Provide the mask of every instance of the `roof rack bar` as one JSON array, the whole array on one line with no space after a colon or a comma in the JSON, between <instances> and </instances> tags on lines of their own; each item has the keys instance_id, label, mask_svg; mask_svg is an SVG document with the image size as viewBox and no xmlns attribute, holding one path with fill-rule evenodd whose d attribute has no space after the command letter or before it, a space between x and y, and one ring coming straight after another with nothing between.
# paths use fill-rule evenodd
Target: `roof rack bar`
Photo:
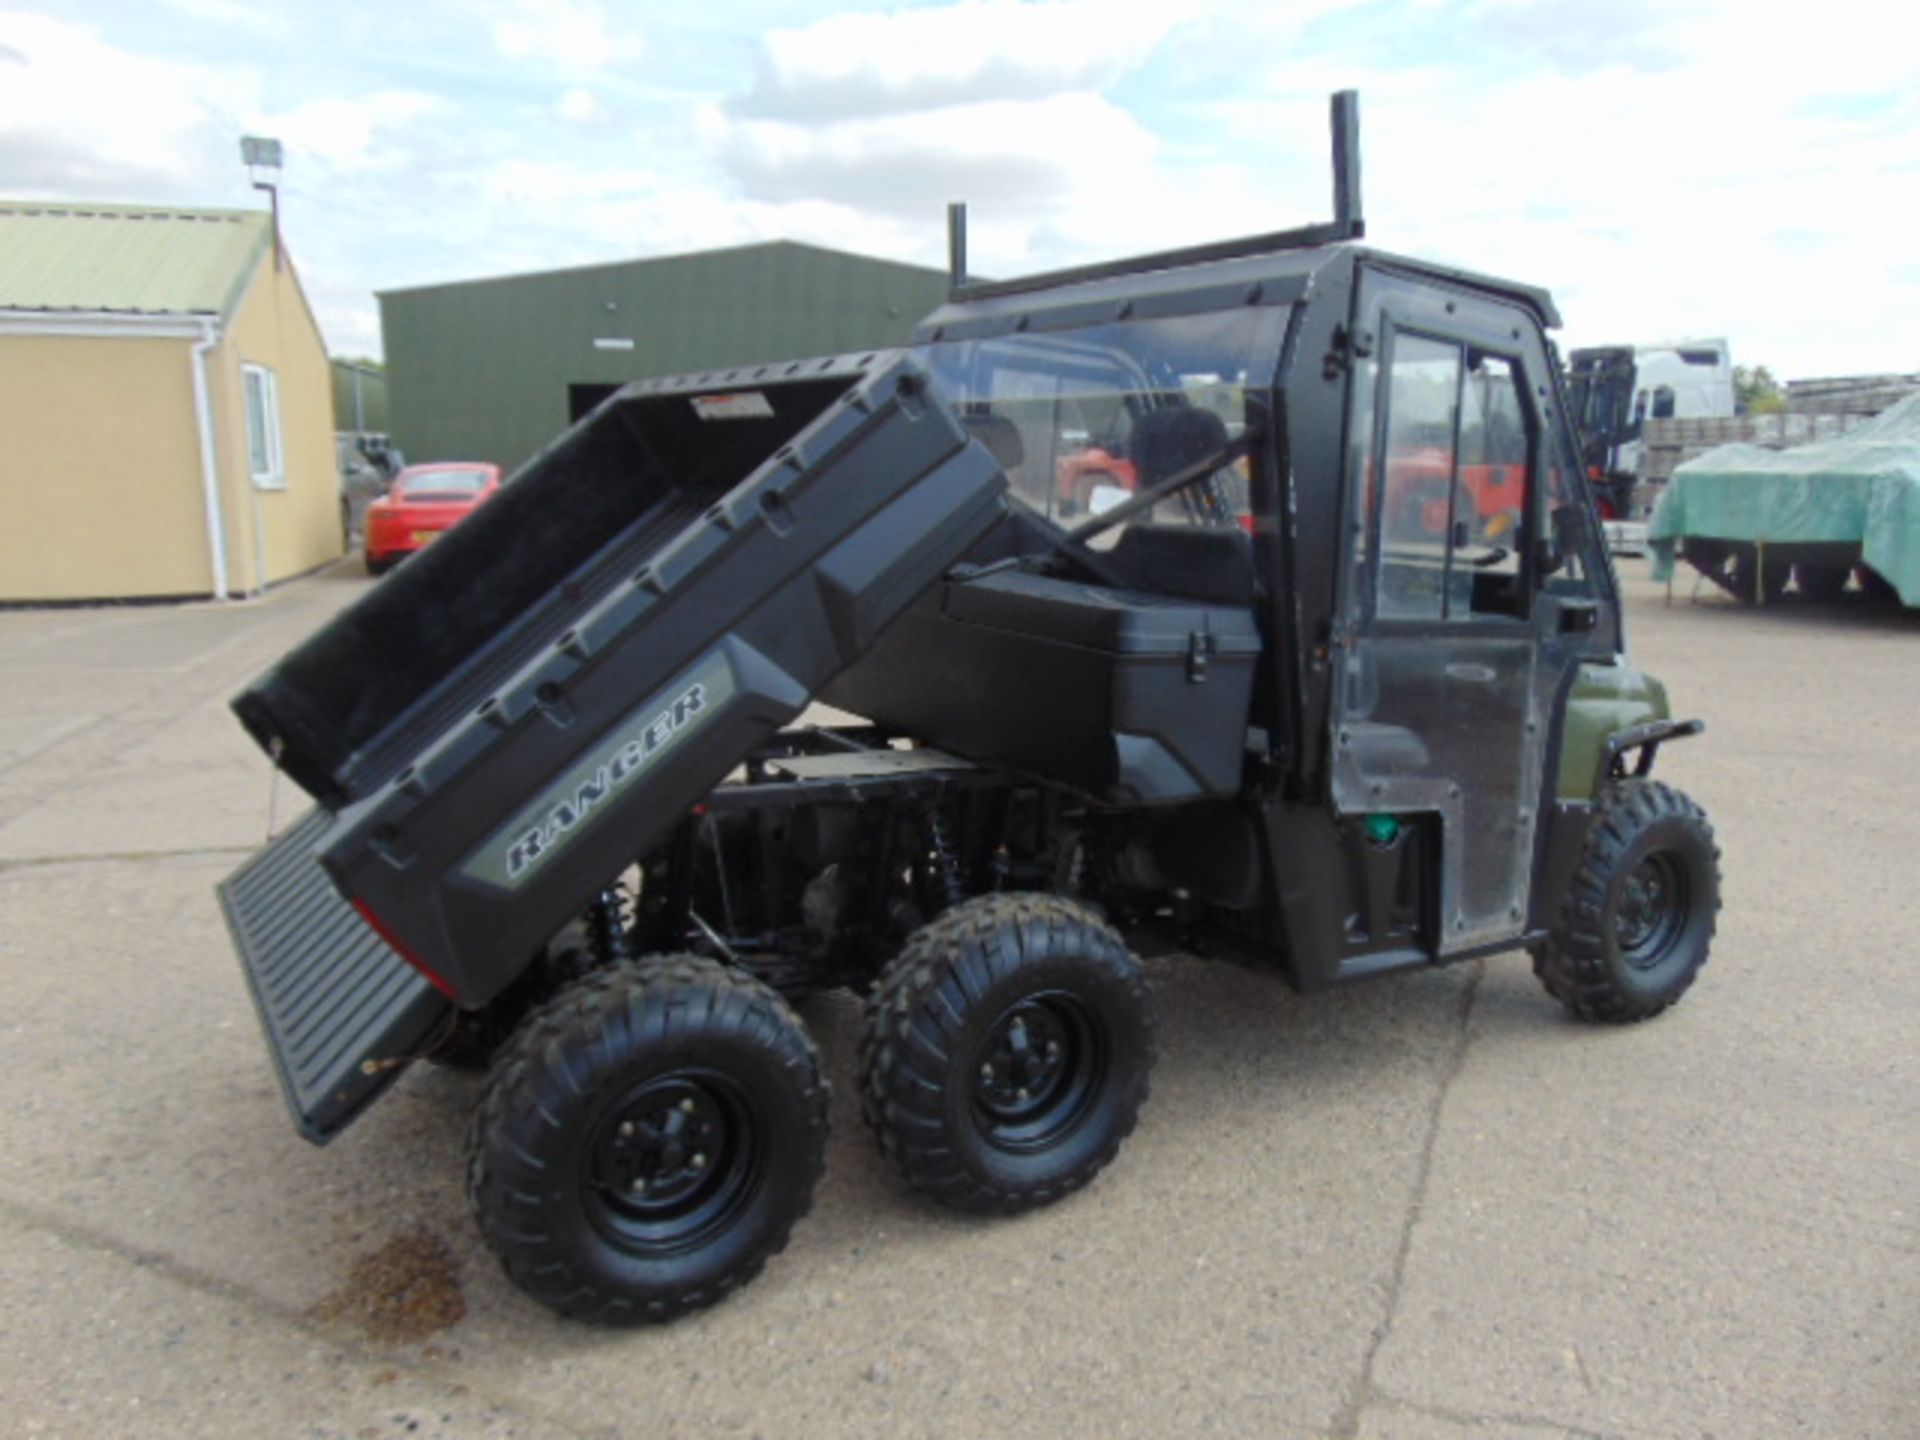
<instances>
[{"instance_id":1,"label":"roof rack bar","mask_svg":"<svg viewBox=\"0 0 1920 1440\"><path fill-rule=\"evenodd\" d=\"M951 202L948 209L951 302L1018 294L1058 286L1292 249L1309 248L1364 238L1365 228L1361 211L1358 91L1344 90L1332 94L1329 110L1335 220L1261 235L1060 270L996 282L973 282L966 270L966 205Z\"/></svg>"}]
</instances>

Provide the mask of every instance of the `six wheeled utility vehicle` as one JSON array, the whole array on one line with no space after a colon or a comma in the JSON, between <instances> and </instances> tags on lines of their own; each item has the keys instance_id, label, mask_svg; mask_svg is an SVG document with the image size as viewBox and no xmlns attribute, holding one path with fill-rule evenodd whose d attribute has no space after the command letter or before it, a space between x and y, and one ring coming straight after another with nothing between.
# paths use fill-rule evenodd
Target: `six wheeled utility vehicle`
<instances>
[{"instance_id":1,"label":"six wheeled utility vehicle","mask_svg":"<svg viewBox=\"0 0 1920 1440\"><path fill-rule=\"evenodd\" d=\"M909 1185L962 1210L1010 1214L1069 1194L1111 1161L1145 1099L1156 1043L1139 953L1216 954L1267 962L1302 991L1524 947L1551 996L1586 1020L1639 1021L1675 1002L1706 958L1718 903L1718 852L1703 812L1647 773L1662 742L1700 727L1671 719L1663 688L1624 661L1619 602L1565 413L1544 292L1361 248L1348 96L1337 97L1333 224L1012 283L969 283L958 216L954 294L904 349L631 384L520 471L497 498L286 656L234 702L263 748L320 803L222 885L222 898L298 1128L317 1143L334 1137L418 1057L491 1065L470 1140L469 1193L482 1232L517 1284L559 1312L612 1324L667 1319L723 1297L784 1245L822 1170L829 1114L820 1058L786 997L844 985L868 997L857 1069L864 1117ZM1133 468L1133 484L1063 506L1061 462L1095 442ZM1498 472L1505 524L1490 527L1476 487ZM795 724L820 699L865 723Z\"/></svg>"}]
</instances>

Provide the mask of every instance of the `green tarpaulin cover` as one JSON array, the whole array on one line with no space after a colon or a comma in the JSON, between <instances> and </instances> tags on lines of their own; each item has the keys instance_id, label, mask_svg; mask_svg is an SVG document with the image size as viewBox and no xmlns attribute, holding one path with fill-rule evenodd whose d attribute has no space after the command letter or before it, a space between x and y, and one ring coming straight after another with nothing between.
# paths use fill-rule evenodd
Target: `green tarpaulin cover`
<instances>
[{"instance_id":1,"label":"green tarpaulin cover","mask_svg":"<svg viewBox=\"0 0 1920 1440\"><path fill-rule=\"evenodd\" d=\"M1864 561L1897 588L1905 605L1920 606L1920 394L1915 394L1842 437L1777 451L1743 443L1721 446L1678 467L1652 513L1648 535L1656 580L1671 576L1676 541L1689 537L1774 544L1847 542L1860 544Z\"/></svg>"}]
</instances>

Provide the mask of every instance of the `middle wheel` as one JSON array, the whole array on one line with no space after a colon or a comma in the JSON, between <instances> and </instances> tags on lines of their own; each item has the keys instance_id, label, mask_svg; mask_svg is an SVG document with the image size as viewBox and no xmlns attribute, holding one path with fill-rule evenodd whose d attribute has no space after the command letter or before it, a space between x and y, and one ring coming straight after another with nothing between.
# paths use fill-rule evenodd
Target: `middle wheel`
<instances>
[{"instance_id":1,"label":"middle wheel","mask_svg":"<svg viewBox=\"0 0 1920 1440\"><path fill-rule=\"evenodd\" d=\"M1082 1186L1113 1158L1146 1097L1154 1050L1149 994L1137 961L1113 928L1086 906L1040 893L983 896L957 905L915 933L885 972L869 1004L860 1058L863 1110L884 1151L914 1187L957 1209L1005 1215L1049 1203Z\"/></svg>"}]
</instances>

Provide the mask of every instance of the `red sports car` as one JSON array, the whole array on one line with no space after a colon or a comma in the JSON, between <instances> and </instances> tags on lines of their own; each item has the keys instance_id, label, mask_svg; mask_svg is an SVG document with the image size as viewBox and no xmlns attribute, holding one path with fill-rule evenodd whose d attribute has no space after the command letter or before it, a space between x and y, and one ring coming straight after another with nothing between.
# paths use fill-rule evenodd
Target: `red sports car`
<instances>
[{"instance_id":1,"label":"red sports car","mask_svg":"<svg viewBox=\"0 0 1920 1440\"><path fill-rule=\"evenodd\" d=\"M502 481L498 465L472 462L443 462L406 467L394 480L387 494L369 506L365 516L364 554L367 572L378 575L428 544L494 494Z\"/></svg>"}]
</instances>

